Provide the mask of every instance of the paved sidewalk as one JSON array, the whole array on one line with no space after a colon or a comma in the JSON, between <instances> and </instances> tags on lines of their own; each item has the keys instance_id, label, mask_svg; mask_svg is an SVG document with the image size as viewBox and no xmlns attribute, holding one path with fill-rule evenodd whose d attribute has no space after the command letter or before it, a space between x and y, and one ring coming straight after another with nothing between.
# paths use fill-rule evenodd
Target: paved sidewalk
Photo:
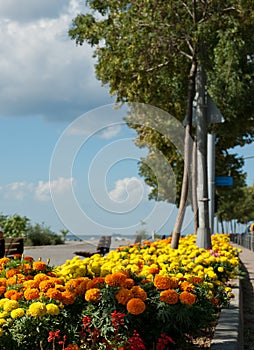
<instances>
[{"instance_id":1,"label":"paved sidewalk","mask_svg":"<svg viewBox=\"0 0 254 350\"><path fill-rule=\"evenodd\" d=\"M233 244L233 246L242 250L239 256L246 274L244 278L245 286L248 282L248 290L251 292L246 301L246 293L243 289L243 282L240 280L233 281L233 292L235 296L230 305L230 307L222 310L218 325L216 329L211 348L213 350L240 350L247 349L254 350L254 343L249 348L244 342L244 334L247 332L254 334L254 252L239 245Z\"/></svg>"}]
</instances>

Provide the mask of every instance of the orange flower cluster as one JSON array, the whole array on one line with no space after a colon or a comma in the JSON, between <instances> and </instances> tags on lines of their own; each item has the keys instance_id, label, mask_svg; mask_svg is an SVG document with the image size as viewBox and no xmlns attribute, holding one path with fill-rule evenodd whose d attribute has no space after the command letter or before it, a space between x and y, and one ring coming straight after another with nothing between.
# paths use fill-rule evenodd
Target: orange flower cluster
<instances>
[{"instance_id":1,"label":"orange flower cluster","mask_svg":"<svg viewBox=\"0 0 254 350\"><path fill-rule=\"evenodd\" d=\"M133 298L129 300L126 307L127 307L127 311L131 314L136 315L138 315L144 312L146 308L146 306L144 302L141 299L137 298Z\"/></svg>"},{"instance_id":2,"label":"orange flower cluster","mask_svg":"<svg viewBox=\"0 0 254 350\"><path fill-rule=\"evenodd\" d=\"M5 277L0 277L0 297L3 296L11 300L16 300L37 301L43 298L54 300L65 305L74 304L76 296L84 296L88 286L88 282L92 282L88 277L82 277L74 279L70 279L65 286L62 279L57 277L53 272L46 272L47 268L47 264L42 261L33 261L33 259L28 257L21 261L19 266L14 268L8 267L8 263L12 260L8 258L0 258L0 270ZM94 284L98 283L102 283L101 279L98 281L93 281Z\"/></svg>"},{"instance_id":3,"label":"orange flower cluster","mask_svg":"<svg viewBox=\"0 0 254 350\"><path fill-rule=\"evenodd\" d=\"M180 299L182 303L189 305L193 305L195 303L196 299L196 295L187 291L183 291L180 295L179 299Z\"/></svg>"},{"instance_id":4,"label":"orange flower cluster","mask_svg":"<svg viewBox=\"0 0 254 350\"><path fill-rule=\"evenodd\" d=\"M154 279L154 284L157 289L160 290L174 289L178 287L178 280L175 278L160 275L156 275Z\"/></svg>"},{"instance_id":5,"label":"orange flower cluster","mask_svg":"<svg viewBox=\"0 0 254 350\"><path fill-rule=\"evenodd\" d=\"M175 290L171 289L167 289L169 290L165 290L160 293L160 300L168 304L170 304L172 305L177 303L179 299L178 293Z\"/></svg>"}]
</instances>

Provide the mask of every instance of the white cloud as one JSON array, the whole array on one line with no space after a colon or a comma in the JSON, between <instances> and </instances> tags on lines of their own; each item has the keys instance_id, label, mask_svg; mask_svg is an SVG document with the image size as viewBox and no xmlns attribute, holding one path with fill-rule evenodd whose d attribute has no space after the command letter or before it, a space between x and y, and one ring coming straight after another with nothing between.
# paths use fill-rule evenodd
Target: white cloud
<instances>
[{"instance_id":1,"label":"white cloud","mask_svg":"<svg viewBox=\"0 0 254 350\"><path fill-rule=\"evenodd\" d=\"M54 194L64 194L72 188L73 180L73 178L65 178L61 177L56 180L49 182L38 181L38 185L35 191L35 198L40 201L47 201L51 200L51 198L50 191L54 191Z\"/></svg>"},{"instance_id":2,"label":"white cloud","mask_svg":"<svg viewBox=\"0 0 254 350\"><path fill-rule=\"evenodd\" d=\"M35 7L30 8L30 21L21 21L22 13L21 7L29 8L28 3L38 3L33 0L25 0L26 5L20 2L11 6L0 4L0 26L0 38L1 42L0 53L0 72L1 76L0 91L1 116L16 116L37 115L52 119L73 119L86 111L109 102L109 96L105 88L101 88L100 83L96 80L94 70L94 60L92 56L92 49L87 45L78 48L67 34L73 18L79 13L81 6L77 0L64 1L61 6L53 1L52 13L55 17L47 15L51 1L41 1L39 6L44 8L43 16L38 17L39 11L35 14ZM19 16L17 10L21 11Z\"/></svg>"},{"instance_id":3,"label":"white cloud","mask_svg":"<svg viewBox=\"0 0 254 350\"><path fill-rule=\"evenodd\" d=\"M9 200L22 201L28 198L32 199L33 198L38 201L50 201L51 199L50 190L52 190L57 194L64 194L71 189L74 181L73 178L64 178L60 177L59 179L49 182L45 182L41 180L38 181L38 184L23 182L14 182L0 187L0 196L5 200Z\"/></svg>"},{"instance_id":4,"label":"white cloud","mask_svg":"<svg viewBox=\"0 0 254 350\"><path fill-rule=\"evenodd\" d=\"M134 176L130 178L119 179L115 184L115 188L111 191L109 193L109 197L114 201L121 202L126 201L131 202L135 201L140 200L140 197L144 195L144 186L145 186L144 182L137 178L137 177Z\"/></svg>"},{"instance_id":5,"label":"white cloud","mask_svg":"<svg viewBox=\"0 0 254 350\"><path fill-rule=\"evenodd\" d=\"M7 186L3 186L0 188L0 192L5 200L15 200L20 201L24 199L27 196L32 193L34 189L34 185L32 183L20 182L15 182L11 183L6 185Z\"/></svg>"}]
</instances>

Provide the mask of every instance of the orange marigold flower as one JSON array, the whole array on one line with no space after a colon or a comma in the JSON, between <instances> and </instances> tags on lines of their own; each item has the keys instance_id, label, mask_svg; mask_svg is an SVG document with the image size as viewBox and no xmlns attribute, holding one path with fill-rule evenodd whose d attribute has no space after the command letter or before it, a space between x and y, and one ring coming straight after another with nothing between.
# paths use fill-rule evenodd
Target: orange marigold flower
<instances>
[{"instance_id":1,"label":"orange marigold flower","mask_svg":"<svg viewBox=\"0 0 254 350\"><path fill-rule=\"evenodd\" d=\"M203 282L203 278L194 276L194 277L191 278L189 282L191 283L198 284Z\"/></svg>"},{"instance_id":2,"label":"orange marigold flower","mask_svg":"<svg viewBox=\"0 0 254 350\"><path fill-rule=\"evenodd\" d=\"M39 273L34 276L34 280L37 281L41 282L41 281L50 279L50 277L43 273Z\"/></svg>"},{"instance_id":3,"label":"orange marigold flower","mask_svg":"<svg viewBox=\"0 0 254 350\"><path fill-rule=\"evenodd\" d=\"M180 288L181 290L190 292L194 290L194 285L191 283L187 281L183 281L180 285Z\"/></svg>"},{"instance_id":4,"label":"orange marigold flower","mask_svg":"<svg viewBox=\"0 0 254 350\"><path fill-rule=\"evenodd\" d=\"M146 308L146 306L144 302L141 299L137 298L133 298L129 300L126 306L129 313L134 315L138 315L144 312Z\"/></svg>"},{"instance_id":5,"label":"orange marigold flower","mask_svg":"<svg viewBox=\"0 0 254 350\"><path fill-rule=\"evenodd\" d=\"M0 258L0 265L6 265L9 261L10 263L10 258L4 257L2 258Z\"/></svg>"},{"instance_id":6,"label":"orange marigold flower","mask_svg":"<svg viewBox=\"0 0 254 350\"><path fill-rule=\"evenodd\" d=\"M115 297L117 300L119 304L126 305L128 301L132 298L132 294L130 290L125 288L120 288L120 290L118 292L115 296Z\"/></svg>"},{"instance_id":7,"label":"orange marigold flower","mask_svg":"<svg viewBox=\"0 0 254 350\"><path fill-rule=\"evenodd\" d=\"M13 254L13 258L16 259L21 259L22 255L23 254L20 254L16 253L18 254Z\"/></svg>"},{"instance_id":8,"label":"orange marigold flower","mask_svg":"<svg viewBox=\"0 0 254 350\"><path fill-rule=\"evenodd\" d=\"M172 278L165 276L160 275L156 275L154 279L154 284L157 289L162 290L177 288L178 284L178 280L174 278Z\"/></svg>"},{"instance_id":9,"label":"orange marigold flower","mask_svg":"<svg viewBox=\"0 0 254 350\"><path fill-rule=\"evenodd\" d=\"M133 298L139 298L144 301L147 299L147 293L139 286L133 286L131 289L131 291Z\"/></svg>"},{"instance_id":10,"label":"orange marigold flower","mask_svg":"<svg viewBox=\"0 0 254 350\"><path fill-rule=\"evenodd\" d=\"M76 344L69 344L66 349L67 350L79 350L79 346Z\"/></svg>"},{"instance_id":11,"label":"orange marigold flower","mask_svg":"<svg viewBox=\"0 0 254 350\"><path fill-rule=\"evenodd\" d=\"M23 272L28 272L32 270L32 268L30 264L28 263L24 263L23 266Z\"/></svg>"},{"instance_id":12,"label":"orange marigold flower","mask_svg":"<svg viewBox=\"0 0 254 350\"><path fill-rule=\"evenodd\" d=\"M0 286L0 295L4 294L6 290L6 287L4 286Z\"/></svg>"},{"instance_id":13,"label":"orange marigold flower","mask_svg":"<svg viewBox=\"0 0 254 350\"><path fill-rule=\"evenodd\" d=\"M56 287L55 286L55 283L53 281L49 280L43 280L45 281L41 281L39 284L39 287L40 291L45 292L49 289L52 288Z\"/></svg>"},{"instance_id":14,"label":"orange marigold flower","mask_svg":"<svg viewBox=\"0 0 254 350\"><path fill-rule=\"evenodd\" d=\"M33 300L39 298L40 294L39 295L39 290L35 288L29 288L24 291L24 296L26 300Z\"/></svg>"},{"instance_id":15,"label":"orange marigold flower","mask_svg":"<svg viewBox=\"0 0 254 350\"><path fill-rule=\"evenodd\" d=\"M90 301L95 302L99 301L100 297L100 289L96 288L92 288L88 290L87 290L85 294L85 300L89 302Z\"/></svg>"},{"instance_id":16,"label":"orange marigold flower","mask_svg":"<svg viewBox=\"0 0 254 350\"><path fill-rule=\"evenodd\" d=\"M160 294L160 300L168 304L170 304L172 305L177 303L179 299L178 293L174 290L173 289L169 289L167 290L163 290Z\"/></svg>"},{"instance_id":17,"label":"orange marigold flower","mask_svg":"<svg viewBox=\"0 0 254 350\"><path fill-rule=\"evenodd\" d=\"M28 280L23 282L23 286L26 288L39 288L39 283L41 282L33 280L32 280Z\"/></svg>"},{"instance_id":18,"label":"orange marigold flower","mask_svg":"<svg viewBox=\"0 0 254 350\"><path fill-rule=\"evenodd\" d=\"M18 274L19 273L19 269L13 268L6 271L6 277L7 279L12 277Z\"/></svg>"},{"instance_id":19,"label":"orange marigold flower","mask_svg":"<svg viewBox=\"0 0 254 350\"><path fill-rule=\"evenodd\" d=\"M18 290L9 290L3 295L7 298L11 300L18 300L22 298L23 297L23 293L21 292L16 291Z\"/></svg>"},{"instance_id":20,"label":"orange marigold flower","mask_svg":"<svg viewBox=\"0 0 254 350\"><path fill-rule=\"evenodd\" d=\"M6 278L0 278L0 286L6 286Z\"/></svg>"},{"instance_id":21,"label":"orange marigold flower","mask_svg":"<svg viewBox=\"0 0 254 350\"><path fill-rule=\"evenodd\" d=\"M123 287L131 289L134 285L134 280L130 278L126 278L125 282L124 283Z\"/></svg>"},{"instance_id":22,"label":"orange marigold flower","mask_svg":"<svg viewBox=\"0 0 254 350\"><path fill-rule=\"evenodd\" d=\"M61 299L62 303L66 305L70 305L74 303L75 301L75 296L71 293L67 291L65 291L61 293Z\"/></svg>"},{"instance_id":23,"label":"orange marigold flower","mask_svg":"<svg viewBox=\"0 0 254 350\"><path fill-rule=\"evenodd\" d=\"M96 277L93 279L88 281L87 285L87 289L97 288L103 286L105 282L105 278L103 277Z\"/></svg>"},{"instance_id":24,"label":"orange marigold flower","mask_svg":"<svg viewBox=\"0 0 254 350\"><path fill-rule=\"evenodd\" d=\"M47 264L45 262L41 261L34 261L33 264L33 269L37 271L45 271L47 268Z\"/></svg>"},{"instance_id":25,"label":"orange marigold flower","mask_svg":"<svg viewBox=\"0 0 254 350\"><path fill-rule=\"evenodd\" d=\"M25 256L23 260L25 261L32 262L34 261L33 257L29 256Z\"/></svg>"},{"instance_id":26,"label":"orange marigold flower","mask_svg":"<svg viewBox=\"0 0 254 350\"><path fill-rule=\"evenodd\" d=\"M58 290L55 288L51 288L47 290L45 294L47 297L55 300L60 300L61 302L62 298L62 293Z\"/></svg>"},{"instance_id":27,"label":"orange marigold flower","mask_svg":"<svg viewBox=\"0 0 254 350\"><path fill-rule=\"evenodd\" d=\"M84 294L87 288L88 281L90 281L91 280L87 277L79 277L81 278L72 279L67 282L65 286L67 291L74 293L76 295L80 295Z\"/></svg>"},{"instance_id":28,"label":"orange marigold flower","mask_svg":"<svg viewBox=\"0 0 254 350\"><path fill-rule=\"evenodd\" d=\"M123 286L127 278L126 274L125 274L121 272L115 272L117 273L110 274L105 277L105 283L111 286Z\"/></svg>"},{"instance_id":29,"label":"orange marigold flower","mask_svg":"<svg viewBox=\"0 0 254 350\"><path fill-rule=\"evenodd\" d=\"M159 268L157 267L152 267L149 269L149 273L153 275L160 273L159 272Z\"/></svg>"},{"instance_id":30,"label":"orange marigold flower","mask_svg":"<svg viewBox=\"0 0 254 350\"><path fill-rule=\"evenodd\" d=\"M52 281L57 285L63 285L63 280L61 278L55 277L51 277L50 281L51 280Z\"/></svg>"},{"instance_id":31,"label":"orange marigold flower","mask_svg":"<svg viewBox=\"0 0 254 350\"><path fill-rule=\"evenodd\" d=\"M212 297L211 300L212 303L217 306L219 304L219 300L215 297Z\"/></svg>"},{"instance_id":32,"label":"orange marigold flower","mask_svg":"<svg viewBox=\"0 0 254 350\"><path fill-rule=\"evenodd\" d=\"M187 291L183 291L180 295L180 297L179 297L182 303L190 305L193 305L195 303L196 299L196 295Z\"/></svg>"}]
</instances>

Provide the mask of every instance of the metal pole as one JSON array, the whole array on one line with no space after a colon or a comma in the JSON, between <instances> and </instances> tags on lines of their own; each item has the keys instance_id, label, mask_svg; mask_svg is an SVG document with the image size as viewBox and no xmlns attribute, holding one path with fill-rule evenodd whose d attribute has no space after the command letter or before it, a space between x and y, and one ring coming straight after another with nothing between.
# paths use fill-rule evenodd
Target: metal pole
<instances>
[{"instance_id":1,"label":"metal pole","mask_svg":"<svg viewBox=\"0 0 254 350\"><path fill-rule=\"evenodd\" d=\"M198 222L199 226L197 232L197 236L196 243L198 247L207 249L211 248L211 240L209 224L208 188L207 175L207 101L205 91L205 75L203 70L200 65L197 72L196 86L197 96L197 108L196 112L197 116L197 175L198 183L197 188L198 210Z\"/></svg>"},{"instance_id":2,"label":"metal pole","mask_svg":"<svg viewBox=\"0 0 254 350\"><path fill-rule=\"evenodd\" d=\"M208 134L208 154L207 152L208 158L208 184L209 204L209 208L210 218L209 216L210 222L210 234L212 235L214 232L214 220L215 200L215 133L211 133L213 134Z\"/></svg>"}]
</instances>

